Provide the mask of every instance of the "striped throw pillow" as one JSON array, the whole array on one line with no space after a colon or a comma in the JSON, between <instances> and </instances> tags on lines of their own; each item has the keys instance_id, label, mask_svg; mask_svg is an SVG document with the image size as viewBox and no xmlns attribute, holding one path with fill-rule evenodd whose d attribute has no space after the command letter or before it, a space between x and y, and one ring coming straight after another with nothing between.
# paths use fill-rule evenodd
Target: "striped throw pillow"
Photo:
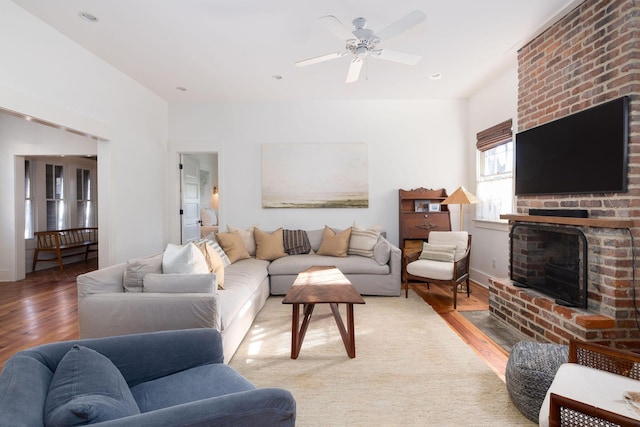
<instances>
[{"instance_id":1,"label":"striped throw pillow","mask_svg":"<svg viewBox=\"0 0 640 427\"><path fill-rule=\"evenodd\" d=\"M306 231L302 230L288 230L284 229L283 232L283 237L284 249L286 253L290 255L301 254L308 254L311 250L311 245Z\"/></svg>"},{"instance_id":2,"label":"striped throw pillow","mask_svg":"<svg viewBox=\"0 0 640 427\"><path fill-rule=\"evenodd\" d=\"M224 266L225 267L231 264L231 261L217 241L207 238L203 238L193 243L197 245L204 243L209 244L219 254ZM209 234L213 236L213 233Z\"/></svg>"},{"instance_id":3,"label":"striped throw pillow","mask_svg":"<svg viewBox=\"0 0 640 427\"><path fill-rule=\"evenodd\" d=\"M374 248L377 242L381 232L381 226L378 226L370 228L361 228L355 225L352 228L348 250L348 255L357 255L370 258L374 258Z\"/></svg>"},{"instance_id":4,"label":"striped throw pillow","mask_svg":"<svg viewBox=\"0 0 640 427\"><path fill-rule=\"evenodd\" d=\"M419 259L438 261L445 262L453 262L455 257L456 249L456 245L446 245L423 243L422 251Z\"/></svg>"}]
</instances>

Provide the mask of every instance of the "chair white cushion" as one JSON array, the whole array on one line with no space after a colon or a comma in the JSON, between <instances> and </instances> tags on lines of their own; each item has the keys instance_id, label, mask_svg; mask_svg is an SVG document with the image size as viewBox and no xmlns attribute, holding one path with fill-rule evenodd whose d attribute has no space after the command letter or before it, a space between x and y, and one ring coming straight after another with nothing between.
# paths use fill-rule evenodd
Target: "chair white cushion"
<instances>
[{"instance_id":1,"label":"chair white cushion","mask_svg":"<svg viewBox=\"0 0 640 427\"><path fill-rule=\"evenodd\" d=\"M409 263L406 268L407 272L412 275L427 278L443 280L453 280L453 272L454 262L445 262L421 259L419 260Z\"/></svg>"},{"instance_id":2,"label":"chair white cushion","mask_svg":"<svg viewBox=\"0 0 640 427\"><path fill-rule=\"evenodd\" d=\"M442 245L456 245L456 251L455 260L457 261L463 257L467 249L468 241L468 232L464 231L430 231L428 239L428 243Z\"/></svg>"}]
</instances>

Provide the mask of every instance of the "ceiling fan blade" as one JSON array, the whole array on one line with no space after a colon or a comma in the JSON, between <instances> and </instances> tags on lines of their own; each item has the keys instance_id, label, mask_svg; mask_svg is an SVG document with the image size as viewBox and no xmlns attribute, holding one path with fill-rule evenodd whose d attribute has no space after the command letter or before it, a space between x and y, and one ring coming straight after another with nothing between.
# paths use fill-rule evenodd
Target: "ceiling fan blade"
<instances>
[{"instance_id":1,"label":"ceiling fan blade","mask_svg":"<svg viewBox=\"0 0 640 427\"><path fill-rule=\"evenodd\" d=\"M363 59L355 57L351 62L346 79L346 83L351 83L357 81L359 77L364 61Z\"/></svg>"},{"instance_id":2,"label":"ceiling fan blade","mask_svg":"<svg viewBox=\"0 0 640 427\"><path fill-rule=\"evenodd\" d=\"M296 66L301 67L310 65L326 61L344 56L348 52L335 52L337 53L332 53L304 60L298 61L295 64Z\"/></svg>"},{"instance_id":3,"label":"ceiling fan blade","mask_svg":"<svg viewBox=\"0 0 640 427\"><path fill-rule=\"evenodd\" d=\"M396 21L383 29L376 34L381 40L386 41L406 31L412 27L419 24L426 19L426 15L422 12L417 10L410 13L404 17Z\"/></svg>"},{"instance_id":4,"label":"ceiling fan blade","mask_svg":"<svg viewBox=\"0 0 640 427\"><path fill-rule=\"evenodd\" d=\"M338 19L332 15L328 15L320 18L321 20L325 22L329 30L341 40L344 41L349 40L355 38L351 31Z\"/></svg>"},{"instance_id":5,"label":"ceiling fan blade","mask_svg":"<svg viewBox=\"0 0 640 427\"><path fill-rule=\"evenodd\" d=\"M375 53L371 56L381 59L391 61L408 65L415 65L421 60L421 56L387 49L382 49L379 53Z\"/></svg>"}]
</instances>

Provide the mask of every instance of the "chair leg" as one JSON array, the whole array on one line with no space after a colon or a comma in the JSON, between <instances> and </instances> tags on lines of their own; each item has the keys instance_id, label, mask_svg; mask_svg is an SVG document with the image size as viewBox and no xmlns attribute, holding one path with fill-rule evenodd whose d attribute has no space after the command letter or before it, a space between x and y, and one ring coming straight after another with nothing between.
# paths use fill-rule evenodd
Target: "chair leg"
<instances>
[{"instance_id":1,"label":"chair leg","mask_svg":"<svg viewBox=\"0 0 640 427\"><path fill-rule=\"evenodd\" d=\"M469 299L470 295L470 283L468 278L466 281L466 284L467 296Z\"/></svg>"},{"instance_id":2,"label":"chair leg","mask_svg":"<svg viewBox=\"0 0 640 427\"><path fill-rule=\"evenodd\" d=\"M453 292L453 307L455 311L457 308L457 293L458 295L457 288L457 283L454 283Z\"/></svg>"}]
</instances>

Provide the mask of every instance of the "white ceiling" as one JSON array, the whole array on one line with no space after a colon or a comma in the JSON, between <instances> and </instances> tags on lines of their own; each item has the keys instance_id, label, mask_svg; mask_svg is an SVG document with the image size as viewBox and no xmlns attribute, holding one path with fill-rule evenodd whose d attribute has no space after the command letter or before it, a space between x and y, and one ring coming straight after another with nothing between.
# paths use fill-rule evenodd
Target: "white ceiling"
<instances>
[{"instance_id":1,"label":"white ceiling","mask_svg":"<svg viewBox=\"0 0 640 427\"><path fill-rule=\"evenodd\" d=\"M17 4L170 102L261 101L279 100L460 98L468 96L494 74L513 62L518 49L540 29L580 2L573 0L223 0L12 0ZM332 14L350 28L352 19L361 16L368 20L368 28L379 30L416 9L426 13L426 21L381 45L390 49L421 55L422 59L417 65L408 66L374 58L368 61L358 82L346 85L345 79L350 60L348 56L302 68L293 66L296 61L343 50L345 45L317 18ZM79 12L87 12L100 19L95 24L79 18ZM442 73L441 80L428 79L432 73Z\"/></svg>"}]
</instances>

